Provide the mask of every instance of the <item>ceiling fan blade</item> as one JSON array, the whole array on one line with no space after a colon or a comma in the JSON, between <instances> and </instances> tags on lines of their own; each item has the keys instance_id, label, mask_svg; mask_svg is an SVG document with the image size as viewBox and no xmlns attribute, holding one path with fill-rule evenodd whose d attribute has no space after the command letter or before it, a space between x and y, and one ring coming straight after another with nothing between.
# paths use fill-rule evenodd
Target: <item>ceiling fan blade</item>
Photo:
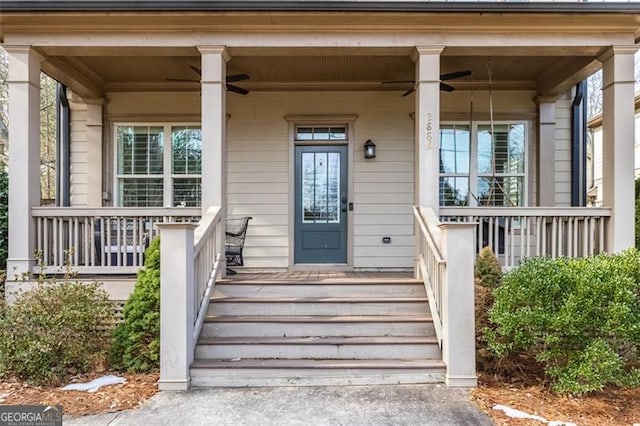
<instances>
[{"instance_id":1,"label":"ceiling fan blade","mask_svg":"<svg viewBox=\"0 0 640 426\"><path fill-rule=\"evenodd\" d=\"M472 74L473 73L469 70L463 70L465 71L461 71L444 74L440 75L440 80L444 81L459 78L468 76Z\"/></svg>"},{"instance_id":2,"label":"ceiling fan blade","mask_svg":"<svg viewBox=\"0 0 640 426\"><path fill-rule=\"evenodd\" d=\"M400 80L396 81L392 80L393 81L382 81L381 84L407 84L409 83L414 84L414 80Z\"/></svg>"},{"instance_id":3,"label":"ceiling fan blade","mask_svg":"<svg viewBox=\"0 0 640 426\"><path fill-rule=\"evenodd\" d=\"M412 88L406 91L402 94L402 97L405 97L409 95L415 91L415 88Z\"/></svg>"},{"instance_id":4,"label":"ceiling fan blade","mask_svg":"<svg viewBox=\"0 0 640 426\"><path fill-rule=\"evenodd\" d=\"M228 91L236 93L243 95L246 95L250 92L247 90L231 84L227 84L226 87Z\"/></svg>"},{"instance_id":5,"label":"ceiling fan blade","mask_svg":"<svg viewBox=\"0 0 640 426\"><path fill-rule=\"evenodd\" d=\"M230 83L242 81L250 79L250 76L247 74L233 74L231 75L227 75L226 78L226 82L232 82Z\"/></svg>"},{"instance_id":6,"label":"ceiling fan blade","mask_svg":"<svg viewBox=\"0 0 640 426\"><path fill-rule=\"evenodd\" d=\"M455 88L447 84L441 82L440 85L440 90L447 92L452 92L456 89Z\"/></svg>"},{"instance_id":7,"label":"ceiling fan blade","mask_svg":"<svg viewBox=\"0 0 640 426\"><path fill-rule=\"evenodd\" d=\"M202 73L200 68L197 67L192 65L189 65L190 69L200 76L201 76Z\"/></svg>"}]
</instances>

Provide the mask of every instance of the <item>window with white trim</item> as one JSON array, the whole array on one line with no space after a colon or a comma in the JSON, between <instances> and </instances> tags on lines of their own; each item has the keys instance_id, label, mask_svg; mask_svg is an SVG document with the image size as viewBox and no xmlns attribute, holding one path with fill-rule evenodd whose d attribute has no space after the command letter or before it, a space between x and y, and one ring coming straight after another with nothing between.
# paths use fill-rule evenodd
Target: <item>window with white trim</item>
<instances>
[{"instance_id":1,"label":"window with white trim","mask_svg":"<svg viewBox=\"0 0 640 426\"><path fill-rule=\"evenodd\" d=\"M440 135L440 206L493 206L510 207L523 206L525 202L525 176L527 136L525 122L502 122L493 124L482 122L472 124L441 124Z\"/></svg>"},{"instance_id":2,"label":"window with white trim","mask_svg":"<svg viewBox=\"0 0 640 426\"><path fill-rule=\"evenodd\" d=\"M116 199L117 205L124 207L151 207L174 206L197 207L201 205L201 130L199 125L177 125L137 124L125 125L117 124L116 129Z\"/></svg>"}]
</instances>

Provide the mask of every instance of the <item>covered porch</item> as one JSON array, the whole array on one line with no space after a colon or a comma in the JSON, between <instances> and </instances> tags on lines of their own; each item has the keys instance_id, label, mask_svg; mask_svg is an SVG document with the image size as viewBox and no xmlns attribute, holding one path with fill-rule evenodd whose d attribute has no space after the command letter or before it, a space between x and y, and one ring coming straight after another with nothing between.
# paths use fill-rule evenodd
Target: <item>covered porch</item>
<instances>
[{"instance_id":1,"label":"covered porch","mask_svg":"<svg viewBox=\"0 0 640 426\"><path fill-rule=\"evenodd\" d=\"M225 273L224 222L229 216L252 216L244 256L247 271L396 271L413 273L425 290L446 371L442 379L452 386L475 385L473 345L473 262L476 251L490 244L507 269L532 255L577 256L619 251L634 245L633 164L633 60L636 23L621 16L585 15L565 24L562 15L529 16L493 14L484 20L473 14L344 14L272 14L254 12L239 15L199 14L176 17L140 14L135 21L146 33L128 33L127 18L113 23L108 15L88 15L85 22L109 26L109 32L52 32L44 36L5 18L3 45L9 54L11 115L9 272L19 277L37 270L35 252L41 251L44 267L54 272L63 265L68 250L70 265L79 272L109 274L132 273L143 263L143 248L158 232L162 237L162 355L173 362L162 366L161 379L166 390L189 387L189 371L214 290ZM61 163L64 197L58 207L39 206L39 74L42 69L67 87L69 157ZM576 129L583 125L579 111L585 96L576 85L601 66L604 71L604 208L584 208L584 139ZM62 14L47 21L47 25L74 25ZM604 18L611 25L606 33L594 33ZM375 155L365 154L366 141L375 143Z\"/></svg>"}]
</instances>

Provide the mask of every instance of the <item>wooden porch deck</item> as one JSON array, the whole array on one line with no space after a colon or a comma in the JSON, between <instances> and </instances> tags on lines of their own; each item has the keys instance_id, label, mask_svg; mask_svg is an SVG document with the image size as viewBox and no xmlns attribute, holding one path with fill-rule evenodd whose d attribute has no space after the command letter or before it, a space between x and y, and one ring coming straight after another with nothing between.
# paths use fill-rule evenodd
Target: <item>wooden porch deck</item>
<instances>
[{"instance_id":1,"label":"wooden porch deck","mask_svg":"<svg viewBox=\"0 0 640 426\"><path fill-rule=\"evenodd\" d=\"M314 283L330 283L334 284L347 283L356 283L360 282L372 283L376 282L385 283L405 282L414 279L413 272L405 271L384 272L368 271L289 271L267 272L237 271L237 275L230 275L220 280L221 283L251 283L255 282L272 283L295 283L299 282Z\"/></svg>"}]
</instances>

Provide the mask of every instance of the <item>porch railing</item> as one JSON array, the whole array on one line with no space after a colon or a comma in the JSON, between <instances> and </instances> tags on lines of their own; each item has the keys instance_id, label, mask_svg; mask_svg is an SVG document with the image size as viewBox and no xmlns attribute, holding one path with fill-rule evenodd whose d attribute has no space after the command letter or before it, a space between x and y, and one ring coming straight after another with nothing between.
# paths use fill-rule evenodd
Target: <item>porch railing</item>
<instances>
[{"instance_id":1,"label":"porch railing","mask_svg":"<svg viewBox=\"0 0 640 426\"><path fill-rule=\"evenodd\" d=\"M418 207L414 207L414 214L416 225L416 265L415 270L418 278L424 282L427 294L435 330L439 345L442 347L442 323L441 314L443 302L443 287L445 280L447 264L441 253L439 246L440 238L440 231L437 227L437 219L430 209L424 216L431 220L426 220Z\"/></svg>"},{"instance_id":2,"label":"porch railing","mask_svg":"<svg viewBox=\"0 0 640 426\"><path fill-rule=\"evenodd\" d=\"M450 224L441 224L432 209L414 207L416 243L416 277L424 283L428 298L431 315L446 367L445 380L448 386L461 387L469 387L476 386L477 380L475 373L475 344L473 271L474 253L472 243L473 224L466 223Z\"/></svg>"},{"instance_id":3,"label":"porch railing","mask_svg":"<svg viewBox=\"0 0 640 426\"><path fill-rule=\"evenodd\" d=\"M472 222L477 223L474 234L474 246L478 252L484 246L492 247L503 267L508 269L518 265L525 258L535 256L548 256L554 258L563 256L570 257L584 257L600 253L606 250L606 230L611 211L607 208L559 208L555 207L499 208L487 207L481 208L449 207L440 209L440 218L443 223Z\"/></svg>"},{"instance_id":4,"label":"porch railing","mask_svg":"<svg viewBox=\"0 0 640 426\"><path fill-rule=\"evenodd\" d=\"M36 247L40 254L45 273L58 273L66 264L79 273L135 273L144 263L144 251L150 242L158 233L156 225L160 223L185 222L198 222L202 211L198 208L115 208L35 207L32 212L36 228Z\"/></svg>"},{"instance_id":5,"label":"porch railing","mask_svg":"<svg viewBox=\"0 0 640 426\"><path fill-rule=\"evenodd\" d=\"M193 224L161 224L160 295L160 370L159 389L164 390L187 390L190 385L189 367L194 358L195 346L207 312L210 297L217 279L223 272L225 267L224 246L225 223L220 205L208 209L197 226Z\"/></svg>"}]
</instances>

